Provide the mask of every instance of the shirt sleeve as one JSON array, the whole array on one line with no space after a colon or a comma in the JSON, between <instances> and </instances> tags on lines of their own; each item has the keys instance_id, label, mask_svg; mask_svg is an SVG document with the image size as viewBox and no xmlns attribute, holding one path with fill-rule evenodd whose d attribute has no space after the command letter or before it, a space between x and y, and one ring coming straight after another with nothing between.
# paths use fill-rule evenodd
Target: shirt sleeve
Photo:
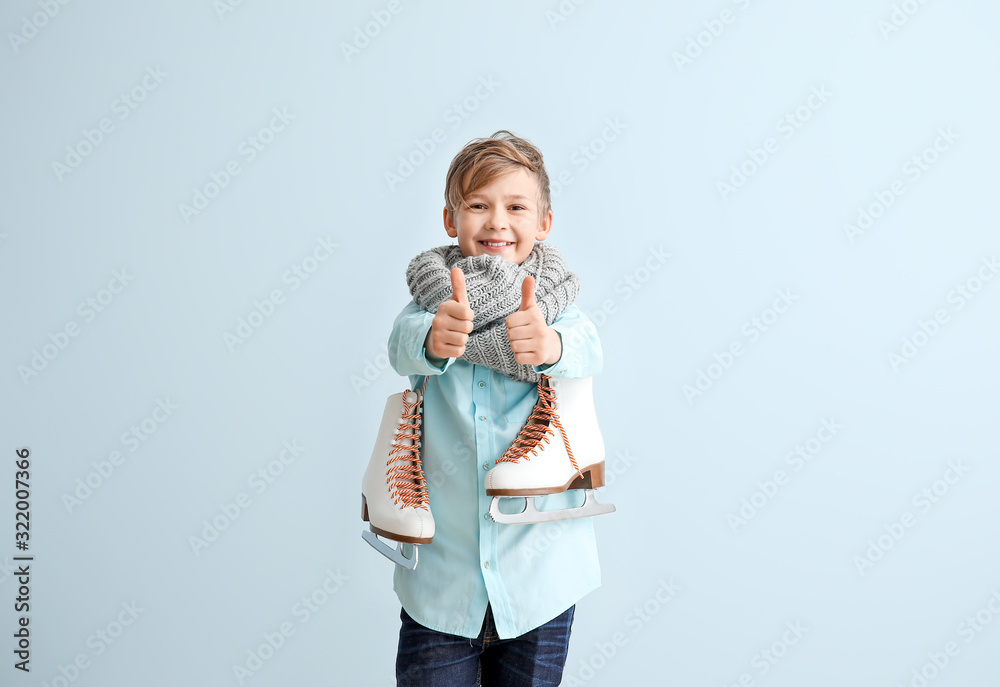
<instances>
[{"instance_id":1,"label":"shirt sleeve","mask_svg":"<svg viewBox=\"0 0 1000 687\"><path fill-rule=\"evenodd\" d=\"M434 364L428 356L424 344L435 314L422 310L412 299L395 319L388 343L388 352L390 363L394 370L402 376L419 375L432 375L441 374L448 369L456 358L449 358Z\"/></svg>"},{"instance_id":2,"label":"shirt sleeve","mask_svg":"<svg viewBox=\"0 0 1000 687\"><path fill-rule=\"evenodd\" d=\"M559 335L562 343L562 355L556 363L550 365L532 366L536 371L552 377L577 379L594 376L600 373L603 367L603 353L596 326L577 306L571 304L559 316L551 326Z\"/></svg>"}]
</instances>

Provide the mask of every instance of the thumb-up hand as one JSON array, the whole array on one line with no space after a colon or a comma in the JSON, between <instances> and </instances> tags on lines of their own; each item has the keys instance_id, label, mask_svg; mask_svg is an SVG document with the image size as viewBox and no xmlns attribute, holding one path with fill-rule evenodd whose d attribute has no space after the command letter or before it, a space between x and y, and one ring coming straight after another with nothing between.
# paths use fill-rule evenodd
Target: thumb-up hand
<instances>
[{"instance_id":1,"label":"thumb-up hand","mask_svg":"<svg viewBox=\"0 0 1000 687\"><path fill-rule=\"evenodd\" d=\"M459 267L453 267L450 273L453 296L452 300L458 303L469 305L465 280L464 273Z\"/></svg>"},{"instance_id":2,"label":"thumb-up hand","mask_svg":"<svg viewBox=\"0 0 1000 687\"><path fill-rule=\"evenodd\" d=\"M473 329L474 314L469 304L464 274L460 268L454 267L450 274L453 293L453 297L439 306L425 341L425 347L430 356L440 359L460 357L464 352L468 337Z\"/></svg>"},{"instance_id":3,"label":"thumb-up hand","mask_svg":"<svg viewBox=\"0 0 1000 687\"><path fill-rule=\"evenodd\" d=\"M527 311L533 308L537 308L537 304L535 300L534 287L534 278L531 276L527 276L522 283L522 303L519 311Z\"/></svg>"},{"instance_id":4,"label":"thumb-up hand","mask_svg":"<svg viewBox=\"0 0 1000 687\"><path fill-rule=\"evenodd\" d=\"M520 364L536 365L553 364L559 360L562 352L561 339L555 330L547 326L543 315L535 300L535 282L533 276L527 276L522 283L522 302L519 310L508 317L506 321L511 348L515 355L515 360Z\"/></svg>"}]
</instances>

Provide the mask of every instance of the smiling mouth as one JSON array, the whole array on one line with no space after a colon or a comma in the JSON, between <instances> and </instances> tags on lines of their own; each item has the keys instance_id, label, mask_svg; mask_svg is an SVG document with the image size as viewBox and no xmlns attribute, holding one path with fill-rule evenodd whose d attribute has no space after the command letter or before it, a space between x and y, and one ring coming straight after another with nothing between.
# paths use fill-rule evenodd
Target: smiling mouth
<instances>
[{"instance_id":1,"label":"smiling mouth","mask_svg":"<svg viewBox=\"0 0 1000 687\"><path fill-rule=\"evenodd\" d=\"M513 242L497 241L479 241L479 243L485 246L496 248L499 248L513 245Z\"/></svg>"}]
</instances>

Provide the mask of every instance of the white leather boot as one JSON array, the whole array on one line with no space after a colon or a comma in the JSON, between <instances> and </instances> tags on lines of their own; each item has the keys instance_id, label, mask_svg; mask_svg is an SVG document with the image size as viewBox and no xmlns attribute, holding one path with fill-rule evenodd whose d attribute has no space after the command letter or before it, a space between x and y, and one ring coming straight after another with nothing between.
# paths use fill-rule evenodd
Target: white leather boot
<instances>
[{"instance_id":1,"label":"white leather boot","mask_svg":"<svg viewBox=\"0 0 1000 687\"><path fill-rule=\"evenodd\" d=\"M592 378L574 379L552 378L542 374L538 384L538 400L524 425L511 445L486 475L485 484L487 495L494 496L489 512L497 522L523 524L591 516L615 511L614 505L597 503L593 496L595 489L604 486L605 468L605 447L597 420L593 399ZM564 492L568 489L586 489L585 503L577 508L539 512L535 507L533 496ZM499 511L498 504L500 496L528 496L525 511L517 514L504 514Z\"/></svg>"},{"instance_id":2,"label":"white leather boot","mask_svg":"<svg viewBox=\"0 0 1000 687\"><path fill-rule=\"evenodd\" d=\"M420 443L422 392L408 390L391 396L387 399L382 421L371 457L362 482L362 519L369 522L370 531L362 531L363 538L378 551L397 564L413 570L418 562L417 546L409 558L403 555L402 543L418 545L432 542L435 527L429 506L427 486L420 457ZM378 539L378 534L398 543L394 550Z\"/></svg>"}]
</instances>

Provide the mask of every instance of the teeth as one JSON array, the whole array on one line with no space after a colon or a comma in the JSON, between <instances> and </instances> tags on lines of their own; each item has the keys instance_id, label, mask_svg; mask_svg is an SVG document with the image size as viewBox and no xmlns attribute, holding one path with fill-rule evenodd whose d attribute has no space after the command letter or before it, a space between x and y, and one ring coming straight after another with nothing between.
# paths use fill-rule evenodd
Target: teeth
<instances>
[{"instance_id":1,"label":"teeth","mask_svg":"<svg viewBox=\"0 0 1000 687\"><path fill-rule=\"evenodd\" d=\"M483 243L489 246L494 247L500 247L508 245L510 245L510 242L500 242L484 241Z\"/></svg>"}]
</instances>

